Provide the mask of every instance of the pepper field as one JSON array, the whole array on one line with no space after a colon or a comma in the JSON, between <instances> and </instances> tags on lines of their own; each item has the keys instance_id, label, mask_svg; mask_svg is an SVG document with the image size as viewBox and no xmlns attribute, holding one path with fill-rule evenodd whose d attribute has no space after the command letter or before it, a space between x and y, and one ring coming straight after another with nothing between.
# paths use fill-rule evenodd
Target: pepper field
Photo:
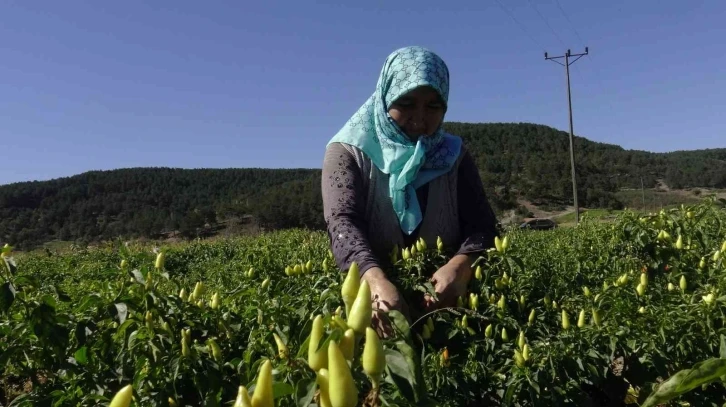
<instances>
[{"instance_id":1,"label":"pepper field","mask_svg":"<svg viewBox=\"0 0 726 407\"><path fill-rule=\"evenodd\" d=\"M397 312L389 315L395 327L394 335L381 341L386 364L377 390L362 362L367 341L365 332L353 332L354 357L342 365L331 355L324 372L311 369L308 346L314 318L321 316L324 331L316 349L345 348L348 317L341 293L346 271L335 269L325 233L298 230L274 232L259 236L161 246L165 261L155 264L156 254L147 245L118 243L95 249L74 249L65 253L37 252L16 254L6 247L0 267L0 406L105 406L123 386L132 385L134 406L233 406L241 385L250 394L254 406L364 405L369 406L570 406L671 405L722 406L726 398L726 329L723 324L726 298L726 210L721 202L709 199L702 203L645 215L625 211L614 223L582 222L579 227L544 231L507 230L507 247L490 251L477 262L480 268L459 306L416 317L410 326ZM419 304L424 293L433 290L426 277L447 261L451 248L437 248L436 242L426 242L405 259L402 252L395 253L396 269L389 271L410 305ZM270 360L273 382L259 381L261 366ZM330 386L321 394L319 382Z\"/></svg>"}]
</instances>

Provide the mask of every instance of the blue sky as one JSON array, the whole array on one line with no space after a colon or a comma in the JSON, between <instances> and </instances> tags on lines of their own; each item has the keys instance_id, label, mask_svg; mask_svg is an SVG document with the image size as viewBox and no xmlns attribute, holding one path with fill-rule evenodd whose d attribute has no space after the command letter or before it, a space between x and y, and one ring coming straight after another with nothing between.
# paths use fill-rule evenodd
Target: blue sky
<instances>
[{"instance_id":1,"label":"blue sky","mask_svg":"<svg viewBox=\"0 0 726 407\"><path fill-rule=\"evenodd\" d=\"M568 122L564 68L544 58L544 51L560 56L568 47L575 53L589 46L591 54L571 66L575 133L589 139L635 149L661 152L726 146L726 2L719 0L578 1L572 0L366 1L147 1L21 1L4 1L0 7L3 22L0 26L0 134L5 148L0 163L0 184L68 176L90 170L156 166L192 168L261 167L320 167L326 143L373 91L383 60L394 49L412 44L431 48L445 59L451 72L450 108L446 120L473 122L534 122L567 130Z\"/></svg>"}]
</instances>

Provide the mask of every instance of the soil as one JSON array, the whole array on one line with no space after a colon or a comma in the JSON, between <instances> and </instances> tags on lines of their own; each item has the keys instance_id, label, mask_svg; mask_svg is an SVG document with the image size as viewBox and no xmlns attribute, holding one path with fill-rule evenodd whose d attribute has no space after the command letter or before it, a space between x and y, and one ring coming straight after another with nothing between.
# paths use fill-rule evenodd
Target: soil
<instances>
[{"instance_id":1,"label":"soil","mask_svg":"<svg viewBox=\"0 0 726 407\"><path fill-rule=\"evenodd\" d=\"M558 211L547 211L535 205L531 201L520 199L516 204L526 207L534 216L527 218L523 218L517 215L514 210L507 211L500 219L502 225L518 224L522 221L533 218L539 218L552 219L575 212L574 206L567 206L564 210ZM657 186L651 190L687 197L696 197L694 190L701 190L700 196L710 195L715 193L717 199L726 199L726 190L717 190L706 188L673 189L662 180L657 180ZM581 213L589 208L580 207Z\"/></svg>"}]
</instances>

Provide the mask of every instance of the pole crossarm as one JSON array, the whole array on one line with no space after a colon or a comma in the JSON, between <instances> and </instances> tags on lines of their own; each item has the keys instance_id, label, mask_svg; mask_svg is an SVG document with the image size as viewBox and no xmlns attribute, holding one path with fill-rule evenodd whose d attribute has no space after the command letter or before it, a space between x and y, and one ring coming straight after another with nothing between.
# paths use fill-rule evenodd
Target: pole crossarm
<instances>
[{"instance_id":1,"label":"pole crossarm","mask_svg":"<svg viewBox=\"0 0 726 407\"><path fill-rule=\"evenodd\" d=\"M585 46L585 52L583 53L576 54L572 54L570 50L568 50L565 54L560 56L550 57L546 51L545 54L545 59L548 60L553 60L565 58L579 57L569 63L572 64L578 59L583 56L589 55L589 48Z\"/></svg>"}]
</instances>

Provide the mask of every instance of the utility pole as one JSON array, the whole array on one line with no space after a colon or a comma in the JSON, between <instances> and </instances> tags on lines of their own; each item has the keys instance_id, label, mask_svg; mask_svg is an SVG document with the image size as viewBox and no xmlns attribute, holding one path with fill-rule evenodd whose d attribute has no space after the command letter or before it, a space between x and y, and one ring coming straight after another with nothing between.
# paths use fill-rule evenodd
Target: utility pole
<instances>
[{"instance_id":1,"label":"utility pole","mask_svg":"<svg viewBox=\"0 0 726 407\"><path fill-rule=\"evenodd\" d=\"M569 113L569 122L570 134L569 138L573 192L573 197L575 209L575 213L576 225L579 224L579 209L577 195L576 173L574 155L574 142L571 95L570 86L569 66L573 64L583 56L588 54L588 47L585 47L585 52L580 54L571 54L569 48L564 56L549 57L547 52L545 52L545 60L550 60L559 64L566 68L567 90ZM557 60L562 58L565 58L565 63L563 64ZM573 60L569 59L573 57L577 57Z\"/></svg>"}]
</instances>

